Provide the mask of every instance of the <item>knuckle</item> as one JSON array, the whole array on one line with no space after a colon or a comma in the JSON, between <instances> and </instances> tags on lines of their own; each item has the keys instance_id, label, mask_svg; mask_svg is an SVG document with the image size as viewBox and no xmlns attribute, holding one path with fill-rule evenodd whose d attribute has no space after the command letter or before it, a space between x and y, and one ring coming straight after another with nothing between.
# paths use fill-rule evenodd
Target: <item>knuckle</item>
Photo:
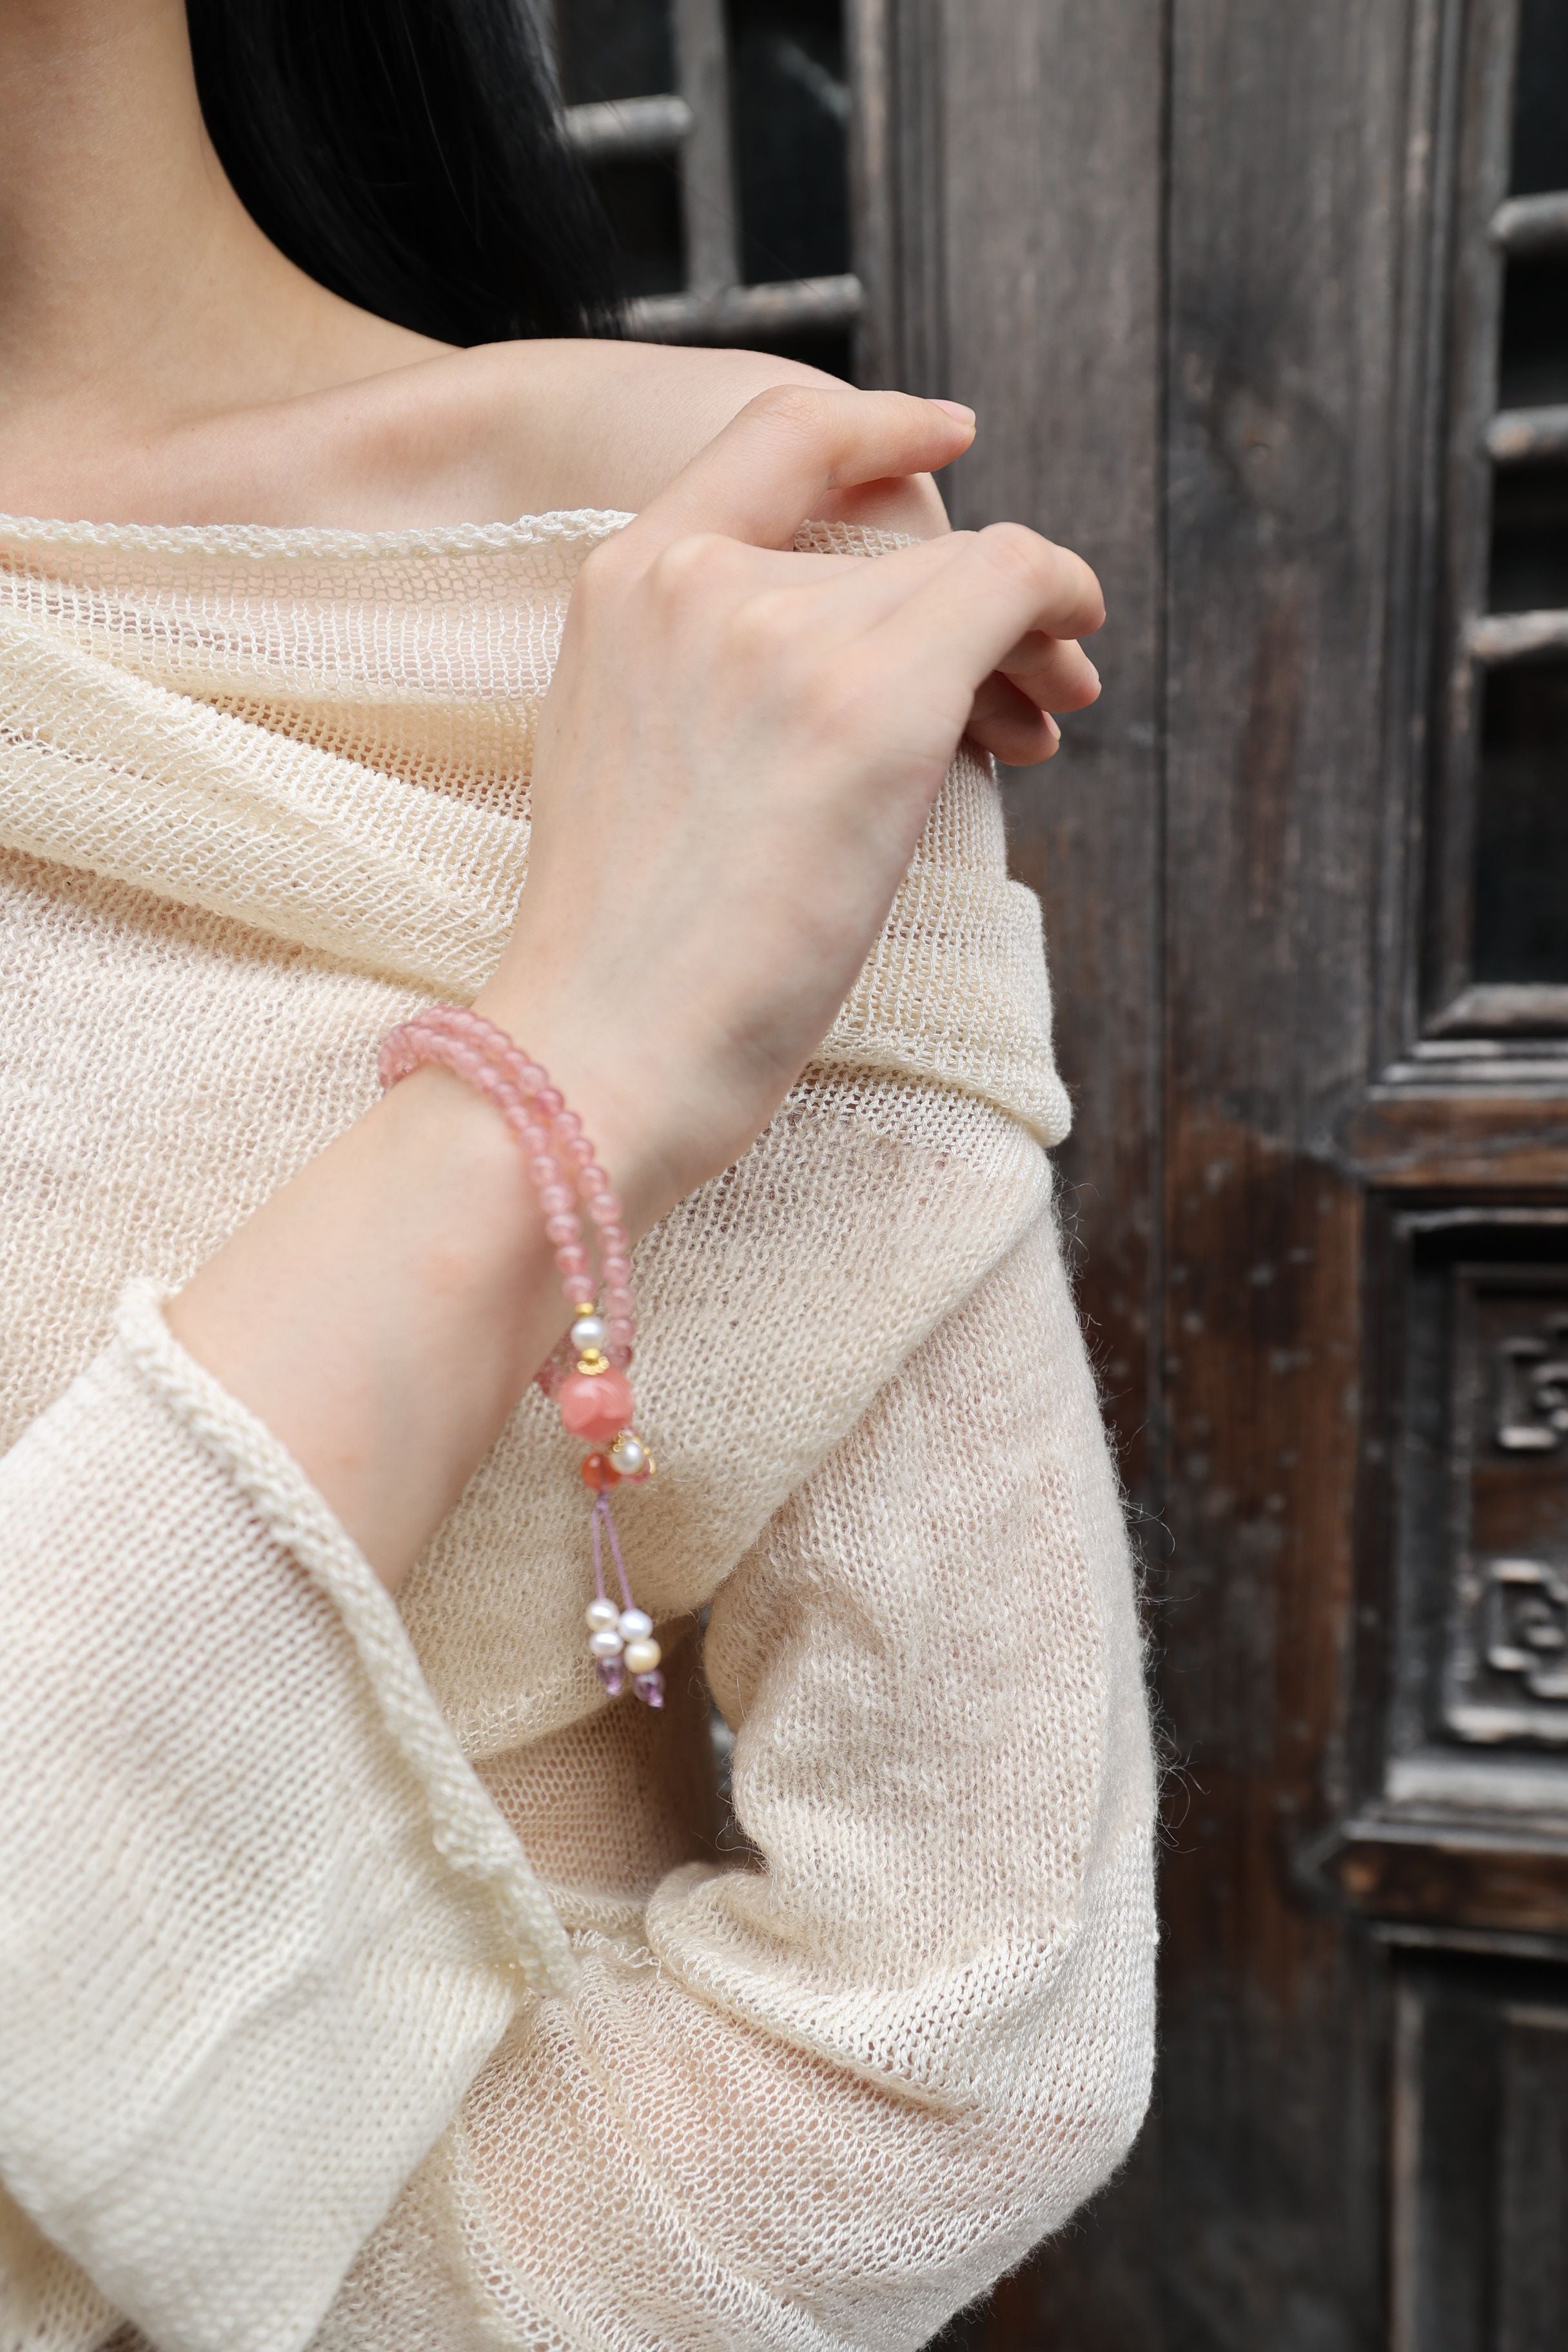
<instances>
[{"instance_id":1,"label":"knuckle","mask_svg":"<svg viewBox=\"0 0 1568 2352\"><path fill-rule=\"evenodd\" d=\"M977 547L993 567L1029 587L1042 585L1049 571L1047 543L1026 526L1011 522L1001 522L990 525L979 534Z\"/></svg>"},{"instance_id":2,"label":"knuckle","mask_svg":"<svg viewBox=\"0 0 1568 2352\"><path fill-rule=\"evenodd\" d=\"M1104 621L1103 597L1095 573L1079 555L1020 524L1004 521L989 526L978 535L986 561L1035 593L1050 611L1049 635L1073 637L1097 630Z\"/></svg>"},{"instance_id":3,"label":"knuckle","mask_svg":"<svg viewBox=\"0 0 1568 2352\"><path fill-rule=\"evenodd\" d=\"M669 541L658 551L647 571L648 586L661 602L685 606L713 588L717 577L723 573L731 543L715 533L690 533Z\"/></svg>"},{"instance_id":4,"label":"knuckle","mask_svg":"<svg viewBox=\"0 0 1568 2352\"><path fill-rule=\"evenodd\" d=\"M748 403L744 414L762 420L774 428L805 437L817 437L826 429L831 394L824 388L800 382L789 382L769 387Z\"/></svg>"}]
</instances>

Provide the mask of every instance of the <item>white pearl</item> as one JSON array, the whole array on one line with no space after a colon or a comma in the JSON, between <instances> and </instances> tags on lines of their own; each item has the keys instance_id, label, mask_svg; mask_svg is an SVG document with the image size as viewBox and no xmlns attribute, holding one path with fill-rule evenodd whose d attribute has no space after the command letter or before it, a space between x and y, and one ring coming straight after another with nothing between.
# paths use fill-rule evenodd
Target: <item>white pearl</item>
<instances>
[{"instance_id":1,"label":"white pearl","mask_svg":"<svg viewBox=\"0 0 1568 2352\"><path fill-rule=\"evenodd\" d=\"M639 1439L630 1433L625 1433L617 1438L611 1449L610 1459L613 1466L624 1477L633 1476L644 1467L647 1459L646 1451Z\"/></svg>"},{"instance_id":2,"label":"white pearl","mask_svg":"<svg viewBox=\"0 0 1568 2352\"><path fill-rule=\"evenodd\" d=\"M587 1623L591 1631L614 1629L617 1626L620 1612L616 1602L606 1598L597 1598L588 1605L585 1614Z\"/></svg>"},{"instance_id":3,"label":"white pearl","mask_svg":"<svg viewBox=\"0 0 1568 2352\"><path fill-rule=\"evenodd\" d=\"M605 1319L595 1313L582 1316L574 1322L571 1328L570 1338L574 1350L580 1354L591 1349L603 1349L607 1335L607 1327Z\"/></svg>"},{"instance_id":4,"label":"white pearl","mask_svg":"<svg viewBox=\"0 0 1568 2352\"><path fill-rule=\"evenodd\" d=\"M618 1630L624 1640L628 1642L647 1638L653 1632L653 1622L646 1612L631 1606L621 1612L617 1622Z\"/></svg>"},{"instance_id":5,"label":"white pearl","mask_svg":"<svg viewBox=\"0 0 1568 2352\"><path fill-rule=\"evenodd\" d=\"M625 1650L625 1664L628 1671L634 1675L650 1672L659 1664L661 1654L659 1644L654 1639L638 1639L626 1644Z\"/></svg>"},{"instance_id":6,"label":"white pearl","mask_svg":"<svg viewBox=\"0 0 1568 2352\"><path fill-rule=\"evenodd\" d=\"M601 1628L590 1635L589 1649L595 1658L615 1658L620 1655L624 1646L620 1633L615 1628Z\"/></svg>"}]
</instances>

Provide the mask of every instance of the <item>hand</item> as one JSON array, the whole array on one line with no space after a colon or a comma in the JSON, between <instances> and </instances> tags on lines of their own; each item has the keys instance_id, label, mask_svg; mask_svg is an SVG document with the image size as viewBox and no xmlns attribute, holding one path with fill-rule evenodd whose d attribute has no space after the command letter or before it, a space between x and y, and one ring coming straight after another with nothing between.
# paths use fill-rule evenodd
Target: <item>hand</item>
<instances>
[{"instance_id":1,"label":"hand","mask_svg":"<svg viewBox=\"0 0 1568 2352\"><path fill-rule=\"evenodd\" d=\"M1075 640L1104 619L1099 583L1081 560L1017 525L948 536L874 561L789 552L798 525L842 485L941 467L970 440L966 414L899 394L787 387L755 399L636 521L594 553L580 574L536 745L530 870L516 933L479 1006L529 1044L580 1106L639 1225L740 1155L769 1118L833 1021L880 928L956 747L966 730L1010 760L1039 760L1052 746L1045 708L1080 708L1099 693L1098 677Z\"/></svg>"}]
</instances>

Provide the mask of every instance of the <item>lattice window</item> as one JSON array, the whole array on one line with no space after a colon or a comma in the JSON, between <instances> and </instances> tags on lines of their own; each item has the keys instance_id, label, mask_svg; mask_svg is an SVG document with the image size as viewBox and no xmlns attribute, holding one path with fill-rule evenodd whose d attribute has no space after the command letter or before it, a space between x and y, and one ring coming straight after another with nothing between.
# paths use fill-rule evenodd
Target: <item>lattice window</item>
<instances>
[{"instance_id":1,"label":"lattice window","mask_svg":"<svg viewBox=\"0 0 1568 2352\"><path fill-rule=\"evenodd\" d=\"M1557 1037L1568 1031L1568 8L1562 0L1518 0L1514 5L1470 10L1471 48L1458 59L1469 118L1458 144L1447 476L1447 639L1453 656L1434 718L1442 763L1435 1026L1440 1034Z\"/></svg>"},{"instance_id":2,"label":"lattice window","mask_svg":"<svg viewBox=\"0 0 1568 2352\"><path fill-rule=\"evenodd\" d=\"M796 354L844 374L851 373L854 334L863 309L861 284L852 267L848 190L851 101L841 0L555 0L550 28L568 129L592 170L616 235L632 298L631 331L647 340L740 344Z\"/></svg>"}]
</instances>

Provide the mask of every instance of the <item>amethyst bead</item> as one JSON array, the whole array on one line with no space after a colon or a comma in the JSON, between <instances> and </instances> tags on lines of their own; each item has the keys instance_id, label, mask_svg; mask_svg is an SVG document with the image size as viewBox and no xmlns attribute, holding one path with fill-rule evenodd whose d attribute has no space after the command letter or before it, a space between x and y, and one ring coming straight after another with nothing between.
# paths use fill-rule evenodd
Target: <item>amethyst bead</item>
<instances>
[{"instance_id":1,"label":"amethyst bead","mask_svg":"<svg viewBox=\"0 0 1568 2352\"><path fill-rule=\"evenodd\" d=\"M634 1694L645 1704L655 1710L662 1708L665 1703L665 1685L662 1673L657 1670L637 1675L633 1682Z\"/></svg>"},{"instance_id":2,"label":"amethyst bead","mask_svg":"<svg viewBox=\"0 0 1568 2352\"><path fill-rule=\"evenodd\" d=\"M595 1661L596 1674L610 1697L617 1697L625 1688L626 1679L624 1667L619 1658L601 1658Z\"/></svg>"}]
</instances>

